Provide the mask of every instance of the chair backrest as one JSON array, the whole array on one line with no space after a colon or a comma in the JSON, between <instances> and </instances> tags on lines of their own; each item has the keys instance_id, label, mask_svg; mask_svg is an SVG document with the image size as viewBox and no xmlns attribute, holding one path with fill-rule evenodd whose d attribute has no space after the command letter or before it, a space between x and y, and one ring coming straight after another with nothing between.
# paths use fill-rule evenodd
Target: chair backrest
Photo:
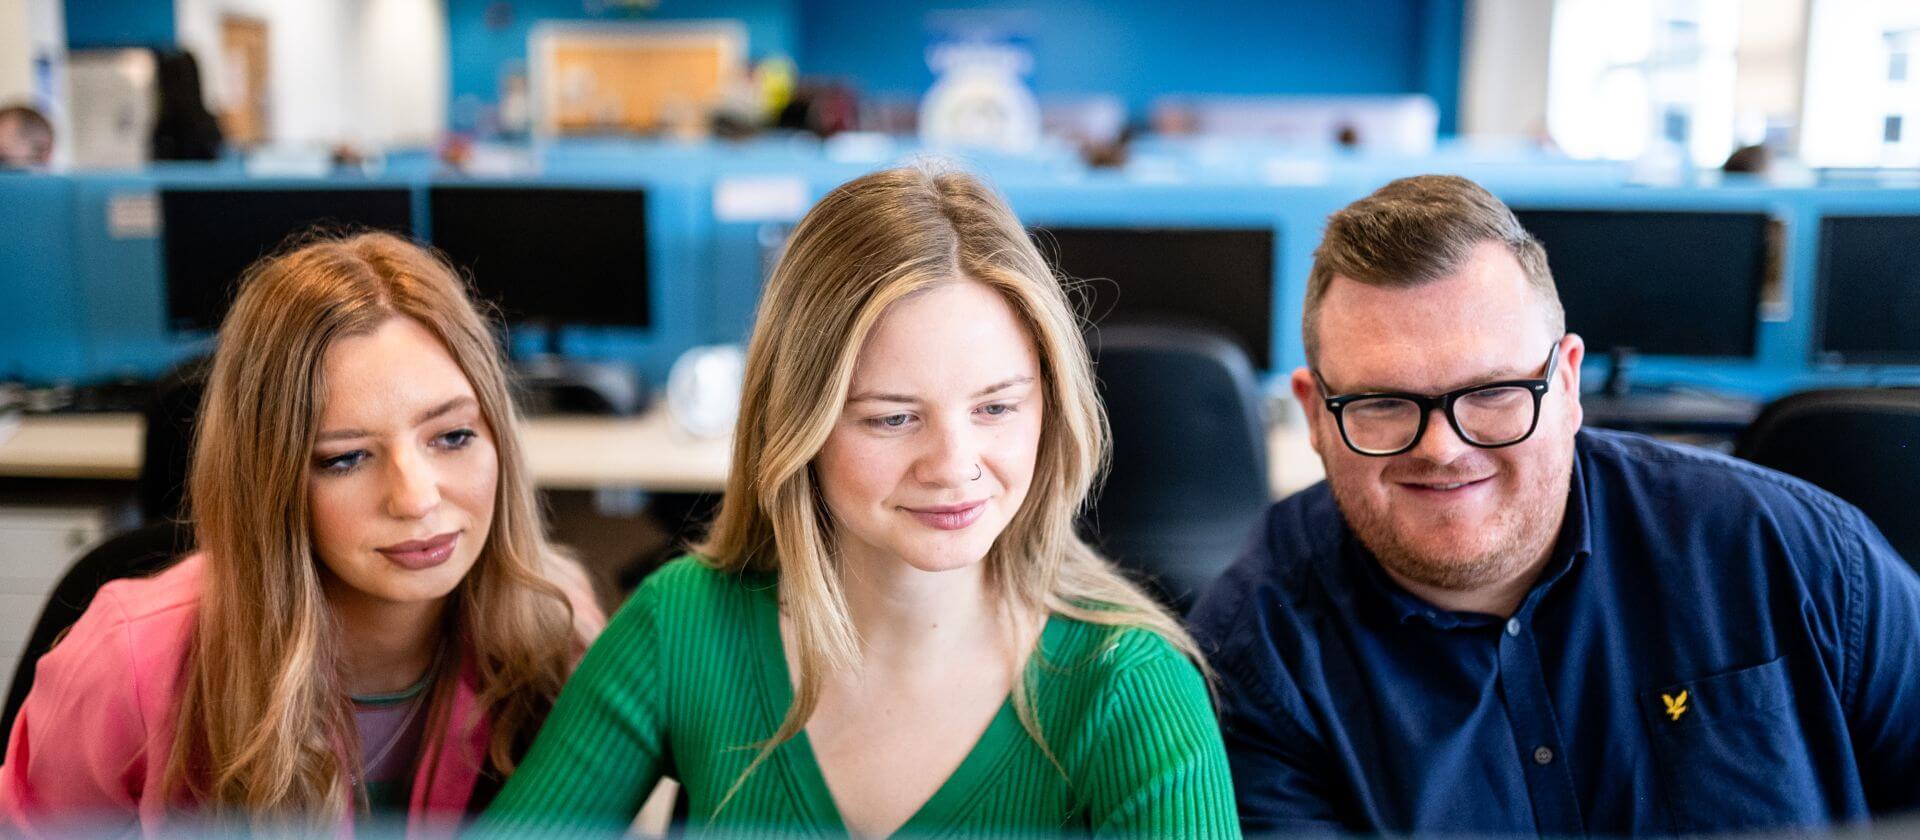
<instances>
[{"instance_id":1,"label":"chair backrest","mask_svg":"<svg viewBox=\"0 0 1920 840\"><path fill-rule=\"evenodd\" d=\"M1735 455L1811 482L1860 508L1909 562L1920 569L1920 519L1913 516L1914 499L1920 499L1920 389L1859 389L1816 390L1790 395L1767 405L1738 441Z\"/></svg>"},{"instance_id":2,"label":"chair backrest","mask_svg":"<svg viewBox=\"0 0 1920 840\"><path fill-rule=\"evenodd\" d=\"M150 522L183 516L184 487L187 476L190 442L211 362L210 355L185 361L161 377L154 385L153 396L144 413L145 428L142 469L138 487L144 520Z\"/></svg>"},{"instance_id":3,"label":"chair backrest","mask_svg":"<svg viewBox=\"0 0 1920 840\"><path fill-rule=\"evenodd\" d=\"M190 549L191 528L167 519L112 537L81 556L62 576L44 605L14 673L0 719L0 744L10 737L14 721L29 692L39 658L81 617L100 588L112 580L147 575L159 570Z\"/></svg>"},{"instance_id":4,"label":"chair backrest","mask_svg":"<svg viewBox=\"0 0 1920 840\"><path fill-rule=\"evenodd\" d=\"M1270 499L1264 408L1254 373L1243 350L1219 334L1199 328L1160 326L1103 327L1093 339L1100 389L1109 414L1114 444L1111 470L1082 526L1091 541L1123 568L1137 573L1173 608L1184 611L1233 560Z\"/></svg>"}]
</instances>

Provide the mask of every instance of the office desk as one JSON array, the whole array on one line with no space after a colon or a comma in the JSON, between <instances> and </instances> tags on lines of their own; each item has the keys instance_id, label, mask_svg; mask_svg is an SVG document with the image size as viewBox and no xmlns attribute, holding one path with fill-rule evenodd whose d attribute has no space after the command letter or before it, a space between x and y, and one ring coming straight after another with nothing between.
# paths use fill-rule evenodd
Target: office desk
<instances>
[{"instance_id":1,"label":"office desk","mask_svg":"<svg viewBox=\"0 0 1920 840\"><path fill-rule=\"evenodd\" d=\"M675 429L664 411L655 410L634 418L579 416L539 416L527 420L522 431L535 484L544 489L636 488L657 492L716 492L722 490L730 461L730 441L690 438ZM142 458L143 428L141 416L131 414L26 416L12 435L0 441L0 477L137 480ZM1322 477L1321 466L1300 426L1281 423L1269 429L1269 477L1276 498L1307 486Z\"/></svg>"}]
</instances>

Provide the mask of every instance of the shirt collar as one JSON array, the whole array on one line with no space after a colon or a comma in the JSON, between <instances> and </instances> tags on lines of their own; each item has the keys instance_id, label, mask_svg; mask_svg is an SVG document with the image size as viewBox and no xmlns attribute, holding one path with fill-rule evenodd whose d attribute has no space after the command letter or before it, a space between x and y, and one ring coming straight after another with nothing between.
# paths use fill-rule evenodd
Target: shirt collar
<instances>
[{"instance_id":1,"label":"shirt collar","mask_svg":"<svg viewBox=\"0 0 1920 840\"><path fill-rule=\"evenodd\" d=\"M1439 629L1487 626L1502 622L1506 618L1477 613L1449 611L1430 604L1411 593L1387 575L1376 557L1360 541L1342 517L1343 549L1347 566L1361 570L1356 576L1360 588L1372 593L1375 604L1384 609L1386 616L1402 624L1417 620ZM1569 483L1567 507L1553 551L1540 577L1530 589L1514 617L1528 622L1537 603L1578 561L1592 554L1592 538L1582 454L1590 442L1585 432L1579 432L1576 437Z\"/></svg>"}]
</instances>

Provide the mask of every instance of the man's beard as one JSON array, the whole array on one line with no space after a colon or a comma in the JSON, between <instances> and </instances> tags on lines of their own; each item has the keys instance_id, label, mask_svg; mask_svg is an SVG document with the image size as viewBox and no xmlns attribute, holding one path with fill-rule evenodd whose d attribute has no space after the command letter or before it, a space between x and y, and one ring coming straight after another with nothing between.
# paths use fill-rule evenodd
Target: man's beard
<instances>
[{"instance_id":1,"label":"man's beard","mask_svg":"<svg viewBox=\"0 0 1920 840\"><path fill-rule=\"evenodd\" d=\"M1469 536L1469 540L1435 546L1432 540L1408 540L1395 525L1389 510L1366 503L1364 494L1344 492L1340 481L1329 481L1335 500L1357 539L1396 577L1440 591L1469 592L1512 579L1527 567L1540 561L1556 540L1568 498L1572 466L1570 452L1566 459L1553 459L1556 466L1530 487L1522 487L1509 504L1499 507L1484 531Z\"/></svg>"}]
</instances>

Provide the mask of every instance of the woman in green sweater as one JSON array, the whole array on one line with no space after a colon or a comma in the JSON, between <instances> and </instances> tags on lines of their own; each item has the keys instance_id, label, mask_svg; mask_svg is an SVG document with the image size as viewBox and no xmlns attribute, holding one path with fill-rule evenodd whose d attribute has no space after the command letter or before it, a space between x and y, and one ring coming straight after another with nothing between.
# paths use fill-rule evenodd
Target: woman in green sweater
<instances>
[{"instance_id":1,"label":"woman in green sweater","mask_svg":"<svg viewBox=\"0 0 1920 840\"><path fill-rule=\"evenodd\" d=\"M706 544L648 578L582 661L525 760L487 815L487 827L587 833L622 829L662 776L684 784L693 829L716 832L883 836L1084 834L1198 837L1238 836L1225 753L1194 643L1178 622L1077 537L1072 523L1104 461L1108 432L1069 297L1005 203L972 176L905 168L869 174L836 188L801 220L767 286L751 345L726 497Z\"/></svg>"}]
</instances>

